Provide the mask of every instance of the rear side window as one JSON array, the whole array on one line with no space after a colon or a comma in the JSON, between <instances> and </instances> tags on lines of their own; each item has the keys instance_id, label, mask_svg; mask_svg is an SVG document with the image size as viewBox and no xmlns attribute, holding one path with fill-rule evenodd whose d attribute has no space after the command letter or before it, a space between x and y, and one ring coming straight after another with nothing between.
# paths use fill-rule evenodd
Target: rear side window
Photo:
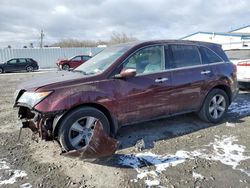
<instances>
[{"instance_id":1,"label":"rear side window","mask_svg":"<svg viewBox=\"0 0 250 188\"><path fill-rule=\"evenodd\" d=\"M210 64L214 63L223 62L223 60L216 54L211 50L205 47L200 47L200 49L199 47L202 59L203 64Z\"/></svg>"},{"instance_id":2,"label":"rear side window","mask_svg":"<svg viewBox=\"0 0 250 188\"><path fill-rule=\"evenodd\" d=\"M26 63L26 59L19 59L19 63Z\"/></svg>"},{"instance_id":3,"label":"rear side window","mask_svg":"<svg viewBox=\"0 0 250 188\"><path fill-rule=\"evenodd\" d=\"M91 57L87 56L82 56L82 60L85 61L89 60Z\"/></svg>"},{"instance_id":4,"label":"rear side window","mask_svg":"<svg viewBox=\"0 0 250 188\"><path fill-rule=\"evenodd\" d=\"M197 47L192 45L187 45L173 44L175 45L170 45L171 52L171 67L173 68L177 68L190 66L201 65L200 56Z\"/></svg>"}]
</instances>

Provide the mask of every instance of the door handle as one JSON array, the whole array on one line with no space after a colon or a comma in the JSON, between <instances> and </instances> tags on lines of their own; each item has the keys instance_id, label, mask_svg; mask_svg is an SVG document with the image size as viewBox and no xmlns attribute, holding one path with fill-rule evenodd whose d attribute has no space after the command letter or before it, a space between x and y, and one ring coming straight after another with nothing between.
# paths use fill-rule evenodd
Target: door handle
<instances>
[{"instance_id":1,"label":"door handle","mask_svg":"<svg viewBox=\"0 0 250 188\"><path fill-rule=\"evenodd\" d=\"M211 71L209 70L205 70L200 73L203 75L205 75L211 73Z\"/></svg>"},{"instance_id":2,"label":"door handle","mask_svg":"<svg viewBox=\"0 0 250 188\"><path fill-rule=\"evenodd\" d=\"M168 78L158 78L154 81L157 83L162 83L168 80Z\"/></svg>"}]
</instances>

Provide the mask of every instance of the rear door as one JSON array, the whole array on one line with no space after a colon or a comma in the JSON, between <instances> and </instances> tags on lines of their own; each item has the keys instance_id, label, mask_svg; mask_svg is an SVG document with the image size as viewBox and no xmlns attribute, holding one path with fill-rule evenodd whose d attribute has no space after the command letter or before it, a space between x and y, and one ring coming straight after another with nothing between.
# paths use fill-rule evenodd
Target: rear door
<instances>
[{"instance_id":1,"label":"rear door","mask_svg":"<svg viewBox=\"0 0 250 188\"><path fill-rule=\"evenodd\" d=\"M117 106L119 112L118 117L120 123L125 124L152 119L169 114L168 99L168 92L171 86L171 73L165 70L164 49L162 45L156 45L154 46L146 47L138 51L133 54L123 63L122 68L123 70L130 69L136 69L137 73L135 77L124 79L115 79L116 99L120 105Z\"/></svg>"},{"instance_id":2,"label":"rear door","mask_svg":"<svg viewBox=\"0 0 250 188\"><path fill-rule=\"evenodd\" d=\"M207 79L213 75L213 72L209 66L202 64L202 60L199 51L198 47L194 45L178 44L169 44L169 49L170 65L172 77L172 88L173 86L171 101L171 108L170 110L172 114L174 114L191 111L198 110L202 99L203 89L207 83Z\"/></svg>"},{"instance_id":3,"label":"rear door","mask_svg":"<svg viewBox=\"0 0 250 188\"><path fill-rule=\"evenodd\" d=\"M25 58L21 58L19 59L18 60L18 64L17 62L18 67L17 65L18 70L26 70L26 68L28 65L28 63L26 59Z\"/></svg>"}]
</instances>

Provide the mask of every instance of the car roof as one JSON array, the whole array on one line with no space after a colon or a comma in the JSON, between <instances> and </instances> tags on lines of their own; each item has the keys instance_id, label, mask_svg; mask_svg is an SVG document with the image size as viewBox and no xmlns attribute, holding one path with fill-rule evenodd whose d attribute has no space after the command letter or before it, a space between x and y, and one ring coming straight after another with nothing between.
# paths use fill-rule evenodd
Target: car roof
<instances>
[{"instance_id":1,"label":"car roof","mask_svg":"<svg viewBox=\"0 0 250 188\"><path fill-rule=\"evenodd\" d=\"M140 46L148 45L161 44L166 44L170 43L169 44L173 43L178 44L182 44L199 45L210 46L212 45L221 46L220 44L207 42L199 41L183 40L150 40L148 41L136 41L114 45L115 46L120 47L118 46L122 47L126 47L127 45L127 47L131 46L129 47Z\"/></svg>"}]
</instances>

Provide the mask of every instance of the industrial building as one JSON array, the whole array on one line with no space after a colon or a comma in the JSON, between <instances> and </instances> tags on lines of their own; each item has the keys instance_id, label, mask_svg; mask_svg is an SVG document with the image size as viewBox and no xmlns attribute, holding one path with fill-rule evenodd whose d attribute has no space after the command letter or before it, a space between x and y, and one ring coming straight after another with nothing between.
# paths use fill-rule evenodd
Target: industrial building
<instances>
[{"instance_id":1,"label":"industrial building","mask_svg":"<svg viewBox=\"0 0 250 188\"><path fill-rule=\"evenodd\" d=\"M221 44L224 50L231 49L239 49L249 47L250 49L250 25L243 27L226 32L196 32L194 33L181 38L181 39L186 40L200 41L211 42Z\"/></svg>"}]
</instances>

